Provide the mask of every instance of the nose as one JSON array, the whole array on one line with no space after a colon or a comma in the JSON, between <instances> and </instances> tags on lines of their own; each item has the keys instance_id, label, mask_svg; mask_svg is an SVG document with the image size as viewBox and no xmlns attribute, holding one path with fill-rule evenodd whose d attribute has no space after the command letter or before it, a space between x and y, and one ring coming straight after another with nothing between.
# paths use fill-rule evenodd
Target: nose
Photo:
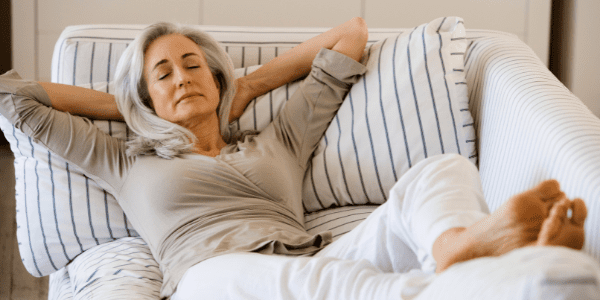
<instances>
[{"instance_id":1,"label":"nose","mask_svg":"<svg viewBox=\"0 0 600 300\"><path fill-rule=\"evenodd\" d=\"M176 75L178 87L183 87L183 86L191 83L191 77L186 70L181 68L176 68L178 69L173 72L177 74Z\"/></svg>"}]
</instances>

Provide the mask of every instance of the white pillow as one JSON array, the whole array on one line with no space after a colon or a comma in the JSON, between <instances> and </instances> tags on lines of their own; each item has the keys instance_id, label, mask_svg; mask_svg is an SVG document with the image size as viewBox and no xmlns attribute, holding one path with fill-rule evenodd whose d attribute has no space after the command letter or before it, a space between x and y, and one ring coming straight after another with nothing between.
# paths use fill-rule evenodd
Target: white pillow
<instances>
[{"instance_id":1,"label":"white pillow","mask_svg":"<svg viewBox=\"0 0 600 300\"><path fill-rule=\"evenodd\" d=\"M305 175L303 191L305 210L311 212L335 206L366 204L380 204L386 201L389 190L395 183L411 166L428 157L444 153L459 153L475 162L475 135L472 118L468 109L467 87L464 72L464 54L467 46L462 18L448 17L437 19L414 29L375 43L368 50L367 72L351 89L315 152L311 167Z\"/></svg>"},{"instance_id":2,"label":"white pillow","mask_svg":"<svg viewBox=\"0 0 600 300\"><path fill-rule=\"evenodd\" d=\"M138 236L115 199L111 194L107 193L92 180L86 177L80 169L51 152L41 145L37 144L7 121L4 117L0 116L0 128L11 145L11 149L15 157L17 238L22 261L28 272L37 277L46 276L62 268L84 251L95 246L121 238ZM116 137L125 139L129 133L124 123L109 121L95 121L94 124L104 131ZM106 83L94 85L95 89L106 91Z\"/></svg>"},{"instance_id":3,"label":"white pillow","mask_svg":"<svg viewBox=\"0 0 600 300\"><path fill-rule=\"evenodd\" d=\"M159 299L162 282L162 274L147 245L142 239L138 238L125 238L95 247L78 256L67 268L71 281L73 292L73 299Z\"/></svg>"}]
</instances>

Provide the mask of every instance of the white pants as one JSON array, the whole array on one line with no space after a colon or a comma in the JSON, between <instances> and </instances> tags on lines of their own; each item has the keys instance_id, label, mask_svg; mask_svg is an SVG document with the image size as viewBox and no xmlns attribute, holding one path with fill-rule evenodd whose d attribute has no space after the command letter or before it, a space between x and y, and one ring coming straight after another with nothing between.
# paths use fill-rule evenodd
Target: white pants
<instances>
[{"instance_id":1,"label":"white pants","mask_svg":"<svg viewBox=\"0 0 600 300\"><path fill-rule=\"evenodd\" d=\"M456 286L458 280L446 270L441 277L435 274L435 261L432 256L432 246L441 233L452 228L469 226L488 215L488 210L483 197L478 171L468 160L458 155L443 155L426 159L410 169L391 190L389 199L356 228L311 257L296 257L250 253L229 254L209 259L190 268L179 283L172 300L191 299L265 299L269 300L310 299L378 299L416 299L421 294L428 299L443 299L450 295L448 291L456 291L455 297L460 300L466 286ZM451 286L441 295L434 290L426 289L429 285L436 286L445 285L440 280L448 282ZM509 273L491 276L495 284L502 286L503 276L510 278L515 274ZM478 265L480 269L491 271L484 265ZM479 282L483 287L491 283ZM493 271L504 272L503 268ZM526 257L533 255L525 252Z\"/></svg>"},{"instance_id":2,"label":"white pants","mask_svg":"<svg viewBox=\"0 0 600 300\"><path fill-rule=\"evenodd\" d=\"M376 209L369 217L353 230L323 249L312 257L296 257L250 253L229 254L209 259L190 268L182 278L172 299L344 299L409 299L417 295L434 276L435 262L432 256L432 246L439 235L451 228L468 226L485 217L489 213L483 197L478 171L475 166L460 155L441 155L424 160L411 168L391 189L388 201Z\"/></svg>"}]
</instances>

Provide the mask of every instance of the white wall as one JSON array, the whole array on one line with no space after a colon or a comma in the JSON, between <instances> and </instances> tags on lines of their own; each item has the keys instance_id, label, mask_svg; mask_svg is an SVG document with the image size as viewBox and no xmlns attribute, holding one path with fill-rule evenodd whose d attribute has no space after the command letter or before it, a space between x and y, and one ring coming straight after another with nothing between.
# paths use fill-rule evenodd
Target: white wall
<instances>
[{"instance_id":1,"label":"white wall","mask_svg":"<svg viewBox=\"0 0 600 300\"><path fill-rule=\"evenodd\" d=\"M571 29L570 50L571 56L567 58L566 62L567 82L564 83L573 93L581 99L596 116L600 117L600 58L598 54L598 49L600 49L600 34L597 32L600 27L600 19L598 15L600 12L600 1L596 0L570 0L574 2Z\"/></svg>"},{"instance_id":2,"label":"white wall","mask_svg":"<svg viewBox=\"0 0 600 300\"><path fill-rule=\"evenodd\" d=\"M502 30L513 33L529 44L544 62L548 60L551 0L432 0L410 1L384 0L179 0L12 0L13 14L13 66L23 77L40 80L50 80L51 58L54 44L63 29L68 25L113 23L136 24L146 24L158 21L172 21L191 24L288 27L332 27L356 16L364 17L370 27L413 27L442 16L455 15L463 17L467 28Z\"/></svg>"}]
</instances>

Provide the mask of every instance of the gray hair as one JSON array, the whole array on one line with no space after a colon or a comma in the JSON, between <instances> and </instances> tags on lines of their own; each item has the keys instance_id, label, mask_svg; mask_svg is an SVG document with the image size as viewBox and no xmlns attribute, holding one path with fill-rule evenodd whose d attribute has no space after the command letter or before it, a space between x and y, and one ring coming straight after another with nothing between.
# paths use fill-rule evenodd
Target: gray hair
<instances>
[{"instance_id":1,"label":"gray hair","mask_svg":"<svg viewBox=\"0 0 600 300\"><path fill-rule=\"evenodd\" d=\"M118 108L128 126L136 135L127 142L127 155L155 154L161 157L170 159L178 155L191 152L197 139L188 129L158 117L154 109L143 74L145 52L150 44L159 37L172 34L181 34L198 44L203 51L210 70L218 82L220 90L220 101L217 111L219 117L221 134L226 143L231 139L228 123L230 108L235 92L235 88L232 61L219 44L208 34L196 29L186 26L169 23L156 23L146 28L129 46L124 52L120 59L116 69L116 100Z\"/></svg>"}]
</instances>

